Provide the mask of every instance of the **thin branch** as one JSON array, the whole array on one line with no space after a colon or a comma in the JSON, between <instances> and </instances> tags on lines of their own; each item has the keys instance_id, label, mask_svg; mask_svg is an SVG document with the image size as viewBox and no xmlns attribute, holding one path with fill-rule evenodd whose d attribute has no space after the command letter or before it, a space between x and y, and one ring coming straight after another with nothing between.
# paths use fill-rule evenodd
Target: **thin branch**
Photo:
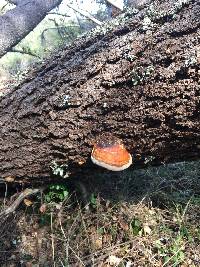
<instances>
[{"instance_id":1,"label":"thin branch","mask_svg":"<svg viewBox=\"0 0 200 267\"><path fill-rule=\"evenodd\" d=\"M63 39L63 34L62 27L60 27L58 23L57 24L56 19L53 19L49 18L49 21L52 21L54 23L58 33L61 39Z\"/></svg>"},{"instance_id":2,"label":"thin branch","mask_svg":"<svg viewBox=\"0 0 200 267\"><path fill-rule=\"evenodd\" d=\"M102 22L98 20L94 17L88 12L77 8L71 5L72 4L67 4L68 7L72 9L76 12L77 12L87 18L92 21L96 24L100 26L101 24L102 26Z\"/></svg>"},{"instance_id":3,"label":"thin branch","mask_svg":"<svg viewBox=\"0 0 200 267\"><path fill-rule=\"evenodd\" d=\"M6 216L9 215L9 214L14 212L20 204L26 197L37 193L40 192L41 189L25 189L13 203L12 203L10 207L9 207L5 210L0 213L0 217Z\"/></svg>"},{"instance_id":4,"label":"thin branch","mask_svg":"<svg viewBox=\"0 0 200 267\"><path fill-rule=\"evenodd\" d=\"M21 50L14 48L12 48L11 51L8 52L13 52L17 53L24 54L35 57L39 58L41 57L36 54L30 51Z\"/></svg>"},{"instance_id":5,"label":"thin branch","mask_svg":"<svg viewBox=\"0 0 200 267\"><path fill-rule=\"evenodd\" d=\"M50 30L57 30L57 32L59 27L60 30L64 30L66 33L66 29L69 27L78 27L78 24L77 26L75 25L70 25L72 26L68 25L70 26L65 26L51 27L43 30L40 36L41 36L41 43L44 44L46 42L45 33Z\"/></svg>"},{"instance_id":6,"label":"thin branch","mask_svg":"<svg viewBox=\"0 0 200 267\"><path fill-rule=\"evenodd\" d=\"M51 212L51 238L52 252L52 258L54 265L53 266L55 267L55 244L54 240L53 225L53 212Z\"/></svg>"},{"instance_id":7,"label":"thin branch","mask_svg":"<svg viewBox=\"0 0 200 267\"><path fill-rule=\"evenodd\" d=\"M4 10L9 3L6 3L1 9L2 14Z\"/></svg>"},{"instance_id":8,"label":"thin branch","mask_svg":"<svg viewBox=\"0 0 200 267\"><path fill-rule=\"evenodd\" d=\"M65 14L58 13L54 12L49 12L48 15L53 15L51 14L56 15L57 15L65 17L71 17L69 15Z\"/></svg>"}]
</instances>

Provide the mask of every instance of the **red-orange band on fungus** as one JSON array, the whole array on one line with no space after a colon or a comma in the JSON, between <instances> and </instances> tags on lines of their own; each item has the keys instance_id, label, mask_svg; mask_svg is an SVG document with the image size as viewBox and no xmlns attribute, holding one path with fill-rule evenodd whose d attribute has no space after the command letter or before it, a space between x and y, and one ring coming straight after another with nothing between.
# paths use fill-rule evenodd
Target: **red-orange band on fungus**
<instances>
[{"instance_id":1,"label":"red-orange band on fungus","mask_svg":"<svg viewBox=\"0 0 200 267\"><path fill-rule=\"evenodd\" d=\"M121 167L129 163L131 158L131 156L126 149L123 144L110 145L106 147L102 147L97 144L95 144L92 153L92 157L96 159L98 161L103 162L107 164L112 166Z\"/></svg>"}]
</instances>

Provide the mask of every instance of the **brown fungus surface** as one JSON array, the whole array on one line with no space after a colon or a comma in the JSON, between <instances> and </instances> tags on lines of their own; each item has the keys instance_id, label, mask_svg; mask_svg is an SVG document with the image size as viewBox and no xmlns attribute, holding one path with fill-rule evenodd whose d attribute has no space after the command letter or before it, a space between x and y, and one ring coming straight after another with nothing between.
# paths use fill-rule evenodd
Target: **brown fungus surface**
<instances>
[{"instance_id":1,"label":"brown fungus surface","mask_svg":"<svg viewBox=\"0 0 200 267\"><path fill-rule=\"evenodd\" d=\"M132 157L126 149L121 140L109 134L105 134L107 135L101 135L97 140L94 145L92 152L91 157L92 162L97 165L112 171L121 171L127 169L132 163Z\"/></svg>"}]
</instances>

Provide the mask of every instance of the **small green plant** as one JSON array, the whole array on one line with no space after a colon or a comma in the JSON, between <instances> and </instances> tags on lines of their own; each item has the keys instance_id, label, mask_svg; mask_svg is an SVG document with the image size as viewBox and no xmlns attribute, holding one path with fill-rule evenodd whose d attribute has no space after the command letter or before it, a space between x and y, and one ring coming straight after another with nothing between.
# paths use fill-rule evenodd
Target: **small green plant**
<instances>
[{"instance_id":1,"label":"small green plant","mask_svg":"<svg viewBox=\"0 0 200 267\"><path fill-rule=\"evenodd\" d=\"M97 208L97 197L93 192L90 197L90 203L93 208Z\"/></svg>"},{"instance_id":2,"label":"small green plant","mask_svg":"<svg viewBox=\"0 0 200 267\"><path fill-rule=\"evenodd\" d=\"M118 230L116 225L112 225L111 227L110 225L109 231L108 231L111 236L112 236L112 240L116 240L118 232L116 231Z\"/></svg>"},{"instance_id":3,"label":"small green plant","mask_svg":"<svg viewBox=\"0 0 200 267\"><path fill-rule=\"evenodd\" d=\"M181 235L178 235L173 242L169 245L163 244L159 239L156 243L156 247L158 251L158 255L163 259L163 265L161 266L169 266L168 264L173 267L179 266L179 264L183 262L185 258L184 249L184 241Z\"/></svg>"},{"instance_id":4,"label":"small green plant","mask_svg":"<svg viewBox=\"0 0 200 267\"><path fill-rule=\"evenodd\" d=\"M52 169L52 173L57 176L59 176L63 178L68 178L68 171L67 173L68 166L69 165L65 164L60 165L54 161L53 161L50 167Z\"/></svg>"},{"instance_id":5,"label":"small green plant","mask_svg":"<svg viewBox=\"0 0 200 267\"><path fill-rule=\"evenodd\" d=\"M57 185L53 185L49 186L47 193L45 195L45 202L48 203L57 203L62 202L67 196L68 198L69 193L68 189L66 185L56 184Z\"/></svg>"},{"instance_id":6,"label":"small green plant","mask_svg":"<svg viewBox=\"0 0 200 267\"><path fill-rule=\"evenodd\" d=\"M200 205L200 197L198 196L193 196L191 199L191 204L196 205Z\"/></svg>"},{"instance_id":7,"label":"small green plant","mask_svg":"<svg viewBox=\"0 0 200 267\"><path fill-rule=\"evenodd\" d=\"M101 235L105 234L105 230L104 227L100 227L97 229L97 233L100 235Z\"/></svg>"},{"instance_id":8,"label":"small green plant","mask_svg":"<svg viewBox=\"0 0 200 267\"><path fill-rule=\"evenodd\" d=\"M140 220L136 218L133 218L130 223L130 229L132 233L134 236L139 235L141 235L143 227L142 228L142 224Z\"/></svg>"}]
</instances>

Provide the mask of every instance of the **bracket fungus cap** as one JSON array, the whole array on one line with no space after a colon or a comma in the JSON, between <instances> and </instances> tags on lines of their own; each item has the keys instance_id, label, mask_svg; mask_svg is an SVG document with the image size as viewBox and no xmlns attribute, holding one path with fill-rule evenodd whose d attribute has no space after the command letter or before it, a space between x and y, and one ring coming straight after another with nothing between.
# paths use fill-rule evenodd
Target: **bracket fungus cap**
<instances>
[{"instance_id":1,"label":"bracket fungus cap","mask_svg":"<svg viewBox=\"0 0 200 267\"><path fill-rule=\"evenodd\" d=\"M91 159L93 163L112 171L121 171L127 169L132 163L132 158L131 154L127 151L123 144L121 140L115 137L106 135L108 136L101 136L94 145L91 156Z\"/></svg>"}]
</instances>

